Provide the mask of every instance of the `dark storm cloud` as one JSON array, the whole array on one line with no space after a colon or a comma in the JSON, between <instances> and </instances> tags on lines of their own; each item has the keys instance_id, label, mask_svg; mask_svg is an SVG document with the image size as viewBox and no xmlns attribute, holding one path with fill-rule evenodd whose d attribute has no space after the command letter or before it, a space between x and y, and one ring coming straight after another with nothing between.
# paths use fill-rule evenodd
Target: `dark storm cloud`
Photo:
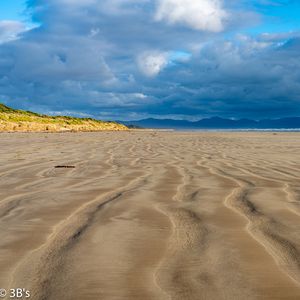
<instances>
[{"instance_id":1,"label":"dark storm cloud","mask_svg":"<svg viewBox=\"0 0 300 300\"><path fill-rule=\"evenodd\" d=\"M233 117L249 117L258 118L300 114L299 38L297 33L265 34L254 37L233 33L232 28L241 26L240 15L244 16L244 23L249 24L255 20L255 13L235 9L234 1L229 1L230 6L224 6L221 1L202 0L208 10L214 10L217 17L200 21L196 18L188 18L185 14L191 15L191 10L186 8L193 0L178 0L177 4L182 13L174 17L170 11L163 11L164 5L168 5L169 0L101 0L53 0L49 1L33 0L27 3L35 21L41 23L40 27L28 31L24 30L18 39L12 38L0 45L0 96L6 103L17 107L52 113L69 113L116 119L127 119L151 116L165 116L193 118L214 115ZM22 31L20 24L15 35Z\"/></svg>"}]
</instances>

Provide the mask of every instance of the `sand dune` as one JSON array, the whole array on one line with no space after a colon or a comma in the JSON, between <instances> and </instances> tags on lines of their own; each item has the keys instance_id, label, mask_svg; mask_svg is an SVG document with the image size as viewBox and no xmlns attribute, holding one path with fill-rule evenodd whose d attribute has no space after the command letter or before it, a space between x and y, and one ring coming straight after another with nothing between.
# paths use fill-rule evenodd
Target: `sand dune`
<instances>
[{"instance_id":1,"label":"sand dune","mask_svg":"<svg viewBox=\"0 0 300 300\"><path fill-rule=\"evenodd\" d=\"M147 299L300 299L300 139L297 133L192 133L155 132L101 132L103 133L13 134L0 134L0 288L24 288L30 291L33 300ZM72 168L55 168L55 166L72 166Z\"/></svg>"}]
</instances>

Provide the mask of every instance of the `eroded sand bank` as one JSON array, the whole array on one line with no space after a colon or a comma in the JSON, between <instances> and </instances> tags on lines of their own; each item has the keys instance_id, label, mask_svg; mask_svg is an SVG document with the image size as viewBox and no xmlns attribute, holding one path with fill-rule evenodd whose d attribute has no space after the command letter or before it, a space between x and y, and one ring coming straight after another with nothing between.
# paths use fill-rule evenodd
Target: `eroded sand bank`
<instances>
[{"instance_id":1,"label":"eroded sand bank","mask_svg":"<svg viewBox=\"0 0 300 300\"><path fill-rule=\"evenodd\" d=\"M105 132L99 133L31 134L0 134L0 288L25 288L31 291L31 299L68 300L117 299L300 299L300 135L295 133L195 133L147 132ZM55 168L55 166L73 166L76 168Z\"/></svg>"}]
</instances>

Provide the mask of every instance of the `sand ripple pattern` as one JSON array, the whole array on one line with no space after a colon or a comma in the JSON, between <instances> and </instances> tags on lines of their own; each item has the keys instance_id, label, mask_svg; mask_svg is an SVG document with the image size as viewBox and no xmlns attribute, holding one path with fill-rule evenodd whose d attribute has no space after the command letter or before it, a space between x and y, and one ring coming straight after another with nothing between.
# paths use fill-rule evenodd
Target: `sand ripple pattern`
<instances>
[{"instance_id":1,"label":"sand ripple pattern","mask_svg":"<svg viewBox=\"0 0 300 300\"><path fill-rule=\"evenodd\" d=\"M123 132L36 134L0 134L0 287L5 289L20 287L29 289L33 300L93 300L170 299L174 300L229 299L300 299L300 139L298 133L212 133L136 132ZM58 165L75 168L54 168Z\"/></svg>"}]
</instances>

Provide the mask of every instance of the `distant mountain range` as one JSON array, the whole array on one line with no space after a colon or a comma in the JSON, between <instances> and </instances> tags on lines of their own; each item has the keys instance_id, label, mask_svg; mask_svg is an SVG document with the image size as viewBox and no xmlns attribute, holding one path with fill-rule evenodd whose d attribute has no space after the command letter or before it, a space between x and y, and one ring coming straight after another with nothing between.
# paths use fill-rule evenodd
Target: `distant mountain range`
<instances>
[{"instance_id":1,"label":"distant mountain range","mask_svg":"<svg viewBox=\"0 0 300 300\"><path fill-rule=\"evenodd\" d=\"M177 120L169 119L157 119L151 118L135 121L128 121L126 122L122 121L123 124L128 125L134 127L151 128L160 129L296 129L300 129L300 117L294 117L275 119L265 119L257 121L258 120L244 119L239 119L235 120L217 117L213 117L211 118L207 118L196 121Z\"/></svg>"}]
</instances>

